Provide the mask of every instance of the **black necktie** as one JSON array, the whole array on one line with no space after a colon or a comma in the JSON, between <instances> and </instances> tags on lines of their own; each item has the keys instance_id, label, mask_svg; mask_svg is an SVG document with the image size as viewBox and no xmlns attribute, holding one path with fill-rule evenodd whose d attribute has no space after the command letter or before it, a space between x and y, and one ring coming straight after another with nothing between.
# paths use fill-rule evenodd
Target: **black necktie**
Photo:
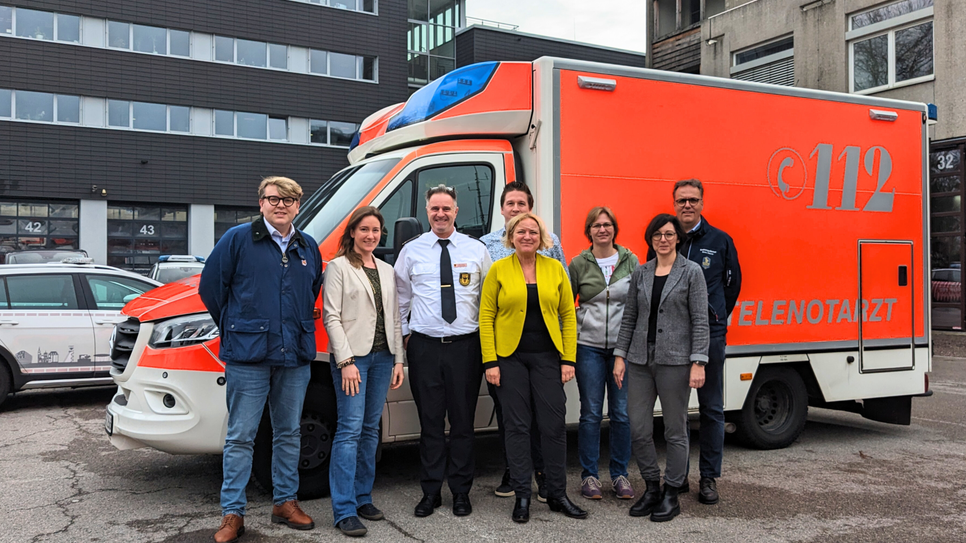
<instances>
[{"instance_id":1,"label":"black necktie","mask_svg":"<svg viewBox=\"0 0 966 543\"><path fill-rule=\"evenodd\" d=\"M440 266L441 301L442 317L446 322L451 323L456 319L456 307L455 290L453 282L453 270L450 255L448 249L449 240L438 240L441 247Z\"/></svg>"}]
</instances>

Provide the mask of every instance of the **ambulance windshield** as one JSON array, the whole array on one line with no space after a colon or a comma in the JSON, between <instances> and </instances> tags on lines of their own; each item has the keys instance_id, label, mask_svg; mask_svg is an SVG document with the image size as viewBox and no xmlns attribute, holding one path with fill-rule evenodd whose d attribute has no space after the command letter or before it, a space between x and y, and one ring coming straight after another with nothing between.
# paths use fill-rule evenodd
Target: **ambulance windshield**
<instances>
[{"instance_id":1,"label":"ambulance windshield","mask_svg":"<svg viewBox=\"0 0 966 543\"><path fill-rule=\"evenodd\" d=\"M400 160L399 158L391 158L348 167L334 175L306 200L301 205L301 209L294 222L296 227L314 238L317 243L322 243L332 231L361 201Z\"/></svg>"}]
</instances>

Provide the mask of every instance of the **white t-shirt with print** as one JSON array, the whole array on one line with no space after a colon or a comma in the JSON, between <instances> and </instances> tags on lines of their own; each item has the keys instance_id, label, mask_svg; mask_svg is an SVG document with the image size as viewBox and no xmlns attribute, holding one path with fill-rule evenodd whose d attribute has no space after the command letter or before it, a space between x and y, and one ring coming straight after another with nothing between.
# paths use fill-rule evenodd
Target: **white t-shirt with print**
<instances>
[{"instance_id":1,"label":"white t-shirt with print","mask_svg":"<svg viewBox=\"0 0 966 543\"><path fill-rule=\"evenodd\" d=\"M596 258L597 263L601 270L605 278L605 283L609 284L612 275L618 263L619 254L615 252L612 256L604 258Z\"/></svg>"}]
</instances>

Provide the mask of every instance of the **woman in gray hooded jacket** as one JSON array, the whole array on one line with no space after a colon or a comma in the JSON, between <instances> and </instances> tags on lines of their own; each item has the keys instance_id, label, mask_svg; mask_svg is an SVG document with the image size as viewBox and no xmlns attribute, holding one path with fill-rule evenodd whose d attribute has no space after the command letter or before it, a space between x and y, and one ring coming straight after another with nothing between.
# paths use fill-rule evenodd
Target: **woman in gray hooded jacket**
<instances>
[{"instance_id":1,"label":"woman in gray hooded jacket","mask_svg":"<svg viewBox=\"0 0 966 543\"><path fill-rule=\"evenodd\" d=\"M619 387L611 377L614 363L614 353L631 275L638 265L638 259L633 253L615 243L618 230L617 220L611 208L598 206L590 210L585 222L585 234L592 246L575 257L570 263L569 272L573 291L579 302L577 313L578 328L576 377L581 405L578 432L578 449L582 470L581 496L588 499L600 499L602 495L598 471L598 462L600 454L600 435L605 387L607 392L610 427L610 459L609 466L612 490L619 499L634 499L634 490L627 477L631 448L630 430L628 418L626 388Z\"/></svg>"}]
</instances>

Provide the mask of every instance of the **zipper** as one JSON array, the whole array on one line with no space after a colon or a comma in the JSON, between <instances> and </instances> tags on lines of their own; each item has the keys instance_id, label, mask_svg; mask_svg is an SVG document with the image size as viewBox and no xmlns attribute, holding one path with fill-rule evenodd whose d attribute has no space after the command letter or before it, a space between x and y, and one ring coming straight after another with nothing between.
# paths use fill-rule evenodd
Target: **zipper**
<instances>
[{"instance_id":1,"label":"zipper","mask_svg":"<svg viewBox=\"0 0 966 543\"><path fill-rule=\"evenodd\" d=\"M604 348L607 349L609 344L609 297L610 299L609 284L606 289L605 314L605 344Z\"/></svg>"}]
</instances>

